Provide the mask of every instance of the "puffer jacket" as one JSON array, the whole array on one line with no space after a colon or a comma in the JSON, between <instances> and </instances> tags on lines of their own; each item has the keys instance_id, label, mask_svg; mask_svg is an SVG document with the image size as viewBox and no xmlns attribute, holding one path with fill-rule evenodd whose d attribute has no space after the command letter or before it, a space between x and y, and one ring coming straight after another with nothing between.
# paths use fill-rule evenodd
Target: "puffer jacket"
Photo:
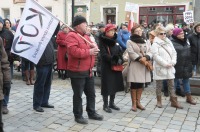
<instances>
[{"instance_id":1,"label":"puffer jacket","mask_svg":"<svg viewBox=\"0 0 200 132\"><path fill-rule=\"evenodd\" d=\"M184 40L183 41L174 36L172 36L172 40L171 40L177 53L177 62L175 66L176 74L175 72L175 77L180 79L184 78L188 78L192 77L192 65L191 56L190 47L187 42L186 39Z\"/></svg>"},{"instance_id":2,"label":"puffer jacket","mask_svg":"<svg viewBox=\"0 0 200 132\"><path fill-rule=\"evenodd\" d=\"M10 83L11 79L9 64L10 64L8 60L7 54L4 48L2 39L1 38L0 36L0 99L1 101L4 97L3 92L3 87L4 83Z\"/></svg>"},{"instance_id":3,"label":"puffer jacket","mask_svg":"<svg viewBox=\"0 0 200 132\"><path fill-rule=\"evenodd\" d=\"M153 63L154 70L153 71L153 79L156 80L174 79L175 77L175 70L174 66L173 66L169 68L166 66L169 64L175 65L176 64L177 54L175 50L171 41L167 38L166 37L165 41L160 39L161 38L155 37L154 41L151 48L151 54L152 52L154 62Z\"/></svg>"},{"instance_id":4,"label":"puffer jacket","mask_svg":"<svg viewBox=\"0 0 200 132\"><path fill-rule=\"evenodd\" d=\"M77 32L72 31L70 32L69 32L66 38L67 49L68 57L68 64L67 68L69 71L69 76L71 77L75 77L86 76L91 75L92 68L94 67L95 57L91 55L90 54L90 48L91 48L89 44L78 35L77 36ZM88 35L85 34L81 36L85 37L84 38L91 42L91 41Z\"/></svg>"}]
</instances>

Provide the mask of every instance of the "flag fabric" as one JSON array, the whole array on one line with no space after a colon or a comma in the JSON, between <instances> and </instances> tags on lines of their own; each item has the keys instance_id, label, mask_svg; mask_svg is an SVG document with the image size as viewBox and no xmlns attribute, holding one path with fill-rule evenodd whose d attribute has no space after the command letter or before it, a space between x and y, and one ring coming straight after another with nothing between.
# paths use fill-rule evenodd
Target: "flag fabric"
<instances>
[{"instance_id":1,"label":"flag fabric","mask_svg":"<svg viewBox=\"0 0 200 132\"><path fill-rule=\"evenodd\" d=\"M130 18L128 24L128 31L131 31L132 26L133 28L134 20L133 13L131 11L130 16Z\"/></svg>"},{"instance_id":2,"label":"flag fabric","mask_svg":"<svg viewBox=\"0 0 200 132\"><path fill-rule=\"evenodd\" d=\"M58 24L59 20L43 7L34 0L26 0L25 8L24 9L16 32L14 38L11 50L11 52L29 60L36 64L37 64L41 57L54 32Z\"/></svg>"}]
</instances>

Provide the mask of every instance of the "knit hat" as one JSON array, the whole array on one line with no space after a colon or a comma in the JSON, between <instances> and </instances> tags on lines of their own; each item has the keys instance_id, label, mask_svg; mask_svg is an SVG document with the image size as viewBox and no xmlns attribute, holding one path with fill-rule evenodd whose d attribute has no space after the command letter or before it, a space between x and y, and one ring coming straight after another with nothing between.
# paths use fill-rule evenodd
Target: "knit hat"
<instances>
[{"instance_id":1,"label":"knit hat","mask_svg":"<svg viewBox=\"0 0 200 132\"><path fill-rule=\"evenodd\" d=\"M72 24L72 27L74 27L82 23L86 22L87 24L87 22L86 18L80 15L76 15L78 16L75 16Z\"/></svg>"},{"instance_id":2,"label":"knit hat","mask_svg":"<svg viewBox=\"0 0 200 132\"><path fill-rule=\"evenodd\" d=\"M180 28L175 28L173 31L173 36L178 36L183 30Z\"/></svg>"},{"instance_id":3,"label":"knit hat","mask_svg":"<svg viewBox=\"0 0 200 132\"><path fill-rule=\"evenodd\" d=\"M105 32L107 32L113 29L117 30L116 26L113 24L107 24L105 28Z\"/></svg>"},{"instance_id":4,"label":"knit hat","mask_svg":"<svg viewBox=\"0 0 200 132\"><path fill-rule=\"evenodd\" d=\"M4 26L4 21L0 15L0 24L1 22Z\"/></svg>"},{"instance_id":5,"label":"knit hat","mask_svg":"<svg viewBox=\"0 0 200 132\"><path fill-rule=\"evenodd\" d=\"M131 29L131 33L133 34L135 30L136 29L140 27L140 25L136 23L134 23L133 27Z\"/></svg>"}]
</instances>

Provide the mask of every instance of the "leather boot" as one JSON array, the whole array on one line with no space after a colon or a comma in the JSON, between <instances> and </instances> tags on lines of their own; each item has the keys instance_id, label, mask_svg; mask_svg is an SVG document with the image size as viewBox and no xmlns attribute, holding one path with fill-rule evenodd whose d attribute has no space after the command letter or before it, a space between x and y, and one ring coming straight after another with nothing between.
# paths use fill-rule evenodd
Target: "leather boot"
<instances>
[{"instance_id":1,"label":"leather boot","mask_svg":"<svg viewBox=\"0 0 200 132\"><path fill-rule=\"evenodd\" d=\"M110 98L109 107L115 110L120 110L120 108L116 106L114 102L115 96L116 95L110 95Z\"/></svg>"},{"instance_id":2,"label":"leather boot","mask_svg":"<svg viewBox=\"0 0 200 132\"><path fill-rule=\"evenodd\" d=\"M172 97L171 95L170 99L171 103L171 106L179 109L183 109L183 107L178 103L177 98L178 97Z\"/></svg>"},{"instance_id":3,"label":"leather boot","mask_svg":"<svg viewBox=\"0 0 200 132\"><path fill-rule=\"evenodd\" d=\"M29 71L27 69L25 72L26 84L29 85L30 85L29 75Z\"/></svg>"},{"instance_id":4,"label":"leather boot","mask_svg":"<svg viewBox=\"0 0 200 132\"><path fill-rule=\"evenodd\" d=\"M190 93L188 94L186 94L186 102L193 105L196 105L196 101L192 100L194 99L192 98Z\"/></svg>"},{"instance_id":5,"label":"leather boot","mask_svg":"<svg viewBox=\"0 0 200 132\"><path fill-rule=\"evenodd\" d=\"M108 113L112 113L112 109L111 111L110 107L108 107L108 96L103 96L104 105L103 106L103 110L107 112Z\"/></svg>"},{"instance_id":6,"label":"leather boot","mask_svg":"<svg viewBox=\"0 0 200 132\"><path fill-rule=\"evenodd\" d=\"M131 96L132 102L132 106L131 110L135 112L137 111L137 89L131 89Z\"/></svg>"},{"instance_id":7,"label":"leather boot","mask_svg":"<svg viewBox=\"0 0 200 132\"><path fill-rule=\"evenodd\" d=\"M138 91L136 92L137 94L137 108L142 109L140 110L145 110L145 109L141 104L140 102L143 89L141 88L136 90Z\"/></svg>"},{"instance_id":8,"label":"leather boot","mask_svg":"<svg viewBox=\"0 0 200 132\"><path fill-rule=\"evenodd\" d=\"M35 81L34 80L34 70L30 70L30 84L33 85L34 85Z\"/></svg>"},{"instance_id":9,"label":"leather boot","mask_svg":"<svg viewBox=\"0 0 200 132\"><path fill-rule=\"evenodd\" d=\"M162 108L162 101L161 96L157 96L157 102L156 106L159 108Z\"/></svg>"}]
</instances>

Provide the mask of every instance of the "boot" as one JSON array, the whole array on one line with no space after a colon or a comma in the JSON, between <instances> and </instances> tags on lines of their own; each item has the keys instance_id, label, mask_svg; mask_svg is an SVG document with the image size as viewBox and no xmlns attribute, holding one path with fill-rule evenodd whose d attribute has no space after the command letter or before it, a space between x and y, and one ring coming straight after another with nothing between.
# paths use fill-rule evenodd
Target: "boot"
<instances>
[{"instance_id":1,"label":"boot","mask_svg":"<svg viewBox=\"0 0 200 132\"><path fill-rule=\"evenodd\" d=\"M137 96L136 98L137 94L137 89L131 89L131 96L132 102L132 106L131 110L135 112L137 111Z\"/></svg>"},{"instance_id":2,"label":"boot","mask_svg":"<svg viewBox=\"0 0 200 132\"><path fill-rule=\"evenodd\" d=\"M111 111L110 107L108 107L108 96L103 96L104 105L103 106L103 110L107 112L108 113L112 113L112 109Z\"/></svg>"},{"instance_id":3,"label":"boot","mask_svg":"<svg viewBox=\"0 0 200 132\"><path fill-rule=\"evenodd\" d=\"M115 96L116 95L110 95L110 98L109 107L115 110L120 110L120 108L116 106L114 102Z\"/></svg>"},{"instance_id":4,"label":"boot","mask_svg":"<svg viewBox=\"0 0 200 132\"><path fill-rule=\"evenodd\" d=\"M155 105L159 108L162 108L162 101L161 96L157 96L157 105Z\"/></svg>"},{"instance_id":5,"label":"boot","mask_svg":"<svg viewBox=\"0 0 200 132\"><path fill-rule=\"evenodd\" d=\"M29 75L29 71L27 69L25 72L26 84L29 85L30 85Z\"/></svg>"},{"instance_id":6,"label":"boot","mask_svg":"<svg viewBox=\"0 0 200 132\"><path fill-rule=\"evenodd\" d=\"M34 80L34 70L30 70L30 84L33 85L34 85L35 81Z\"/></svg>"},{"instance_id":7,"label":"boot","mask_svg":"<svg viewBox=\"0 0 200 132\"><path fill-rule=\"evenodd\" d=\"M193 105L196 105L196 103L192 98L190 93L188 94L186 94L186 102Z\"/></svg>"},{"instance_id":8,"label":"boot","mask_svg":"<svg viewBox=\"0 0 200 132\"><path fill-rule=\"evenodd\" d=\"M176 95L178 96L185 97L185 94L180 90L182 89L176 89Z\"/></svg>"},{"instance_id":9,"label":"boot","mask_svg":"<svg viewBox=\"0 0 200 132\"><path fill-rule=\"evenodd\" d=\"M178 97L172 97L171 95L170 99L171 103L171 106L179 109L183 109L183 107L178 103L177 98Z\"/></svg>"},{"instance_id":10,"label":"boot","mask_svg":"<svg viewBox=\"0 0 200 132\"><path fill-rule=\"evenodd\" d=\"M141 88L136 90L138 91L136 92L137 94L137 108L142 109L140 110L145 110L145 109L141 104L140 102L143 89Z\"/></svg>"}]
</instances>

